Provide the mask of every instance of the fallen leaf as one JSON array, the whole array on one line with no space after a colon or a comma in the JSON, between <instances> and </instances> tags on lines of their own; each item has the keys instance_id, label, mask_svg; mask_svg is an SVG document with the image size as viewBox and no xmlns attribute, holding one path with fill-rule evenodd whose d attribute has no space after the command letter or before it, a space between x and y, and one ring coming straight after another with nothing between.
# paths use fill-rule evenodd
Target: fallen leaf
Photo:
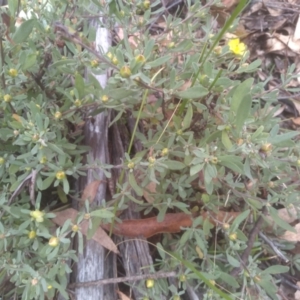
<instances>
[{"instance_id":1,"label":"fallen leaf","mask_svg":"<svg viewBox=\"0 0 300 300\"><path fill-rule=\"evenodd\" d=\"M155 194L156 192L156 183L154 182L150 182L145 188L144 190L143 188L143 195L147 202L150 203L154 203L155 199L151 196L151 194Z\"/></svg>"},{"instance_id":2,"label":"fallen leaf","mask_svg":"<svg viewBox=\"0 0 300 300\"><path fill-rule=\"evenodd\" d=\"M299 223L294 226L294 227L296 231L296 234L295 232L287 231L282 235L278 238L285 240L285 241L296 242L300 242L300 223Z\"/></svg>"},{"instance_id":3,"label":"fallen leaf","mask_svg":"<svg viewBox=\"0 0 300 300\"><path fill-rule=\"evenodd\" d=\"M147 238L159 233L173 233L180 232L182 227L190 227L192 224L192 215L188 215L184 213L169 213L171 214L166 214L164 219L162 222L158 222L156 217L149 218L143 219L127 220L123 220L122 223L115 224L113 230L113 234L120 235L130 237L138 237L143 236ZM110 224L105 224L101 226L106 230L110 230Z\"/></svg>"},{"instance_id":4,"label":"fallen leaf","mask_svg":"<svg viewBox=\"0 0 300 300\"><path fill-rule=\"evenodd\" d=\"M126 295L120 291L118 290L117 289L117 293L120 299L121 300L131 300L131 298L130 298Z\"/></svg>"},{"instance_id":5,"label":"fallen leaf","mask_svg":"<svg viewBox=\"0 0 300 300\"><path fill-rule=\"evenodd\" d=\"M297 290L294 295L294 299L296 300L300 300L300 290ZM298 280L297 285L300 289L300 281L299 282Z\"/></svg>"},{"instance_id":6,"label":"fallen leaf","mask_svg":"<svg viewBox=\"0 0 300 300\"><path fill-rule=\"evenodd\" d=\"M107 234L101 227L99 227L92 238L94 240L102 246L111 251L115 253L119 253L117 247L110 237ZM66 220L70 219L74 222L78 214L78 211L72 208L69 208L59 212L55 212L55 216L52 220L54 223L62 227ZM87 220L82 221L79 226L82 234L86 236L88 231L89 223Z\"/></svg>"},{"instance_id":7,"label":"fallen leaf","mask_svg":"<svg viewBox=\"0 0 300 300\"><path fill-rule=\"evenodd\" d=\"M99 186L102 181L100 180L97 180L93 181L86 186L83 192L81 199L79 203L79 205L83 206L86 199L87 200L91 203L93 202L96 196Z\"/></svg>"},{"instance_id":8,"label":"fallen leaf","mask_svg":"<svg viewBox=\"0 0 300 300\"><path fill-rule=\"evenodd\" d=\"M129 220L125 220L121 223L115 224L112 231L114 234L133 238L142 236L148 238L154 235L161 233L175 233L180 232L182 227L188 227L192 226L193 218L193 214L179 213L171 213L167 214L162 222L158 222L156 217L141 219ZM226 212L220 211L216 214L205 212L201 214L204 219L209 219L213 225L220 224L224 222L230 222L234 220L240 213L236 212ZM103 224L101 227L108 231L110 230L110 224Z\"/></svg>"}]
</instances>

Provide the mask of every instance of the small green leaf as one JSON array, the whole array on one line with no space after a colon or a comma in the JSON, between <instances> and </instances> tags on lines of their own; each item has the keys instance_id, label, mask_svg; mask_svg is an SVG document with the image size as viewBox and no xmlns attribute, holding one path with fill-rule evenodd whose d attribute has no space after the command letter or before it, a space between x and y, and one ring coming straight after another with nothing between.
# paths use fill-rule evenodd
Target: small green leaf
<instances>
[{"instance_id":1,"label":"small green leaf","mask_svg":"<svg viewBox=\"0 0 300 300\"><path fill-rule=\"evenodd\" d=\"M53 182L55 178L54 176L49 176L51 177L47 177L43 182L42 180L42 185L38 187L41 190L46 190Z\"/></svg>"},{"instance_id":2,"label":"small green leaf","mask_svg":"<svg viewBox=\"0 0 300 300\"><path fill-rule=\"evenodd\" d=\"M187 90L180 92L179 91L176 95L180 98L190 99L201 98L207 95L208 94L208 90L205 87L198 85L193 87L187 89Z\"/></svg>"},{"instance_id":3,"label":"small green leaf","mask_svg":"<svg viewBox=\"0 0 300 300\"><path fill-rule=\"evenodd\" d=\"M61 200L62 203L67 203L68 201L68 199L65 192L64 191L61 186L58 186L57 188L57 192L60 200Z\"/></svg>"},{"instance_id":4,"label":"small green leaf","mask_svg":"<svg viewBox=\"0 0 300 300\"><path fill-rule=\"evenodd\" d=\"M131 172L130 171L128 178L129 183L130 185L136 193L138 196L142 196L143 194L143 189L137 184L134 174Z\"/></svg>"},{"instance_id":5,"label":"small green leaf","mask_svg":"<svg viewBox=\"0 0 300 300\"><path fill-rule=\"evenodd\" d=\"M226 130L223 130L222 133L222 142L226 149L228 149L228 150L232 148L232 146L233 146L231 141Z\"/></svg>"},{"instance_id":6,"label":"small green leaf","mask_svg":"<svg viewBox=\"0 0 300 300\"><path fill-rule=\"evenodd\" d=\"M93 211L89 214L92 216L103 218L113 218L114 216L114 214L110 211L106 209L101 209Z\"/></svg>"},{"instance_id":7,"label":"small green leaf","mask_svg":"<svg viewBox=\"0 0 300 300\"><path fill-rule=\"evenodd\" d=\"M226 256L228 261L230 265L236 268L236 267L240 267L240 262L232 256L226 252Z\"/></svg>"},{"instance_id":8,"label":"small green leaf","mask_svg":"<svg viewBox=\"0 0 300 300\"><path fill-rule=\"evenodd\" d=\"M112 98L115 100L120 100L126 98L126 97L134 95L135 91L131 89L123 88L117 88L112 91L111 92Z\"/></svg>"},{"instance_id":9,"label":"small green leaf","mask_svg":"<svg viewBox=\"0 0 300 300\"><path fill-rule=\"evenodd\" d=\"M289 271L289 267L288 266L278 265L275 265L271 266L264 270L260 273L261 275L266 274L278 274L285 273Z\"/></svg>"},{"instance_id":10,"label":"small green leaf","mask_svg":"<svg viewBox=\"0 0 300 300\"><path fill-rule=\"evenodd\" d=\"M146 69L148 67L153 68L160 67L165 63L171 60L172 58L172 56L171 55L167 55L165 56L159 57L159 58L151 62L147 62L145 66Z\"/></svg>"},{"instance_id":11,"label":"small green leaf","mask_svg":"<svg viewBox=\"0 0 300 300\"><path fill-rule=\"evenodd\" d=\"M248 210L245 211L238 215L234 220L232 224L232 228L238 228L238 227L248 216L250 212L249 208Z\"/></svg>"},{"instance_id":12,"label":"small green leaf","mask_svg":"<svg viewBox=\"0 0 300 300\"><path fill-rule=\"evenodd\" d=\"M179 161L171 160L166 160L168 161L164 161L163 164L166 165L169 170L181 170L187 166L183 163Z\"/></svg>"},{"instance_id":13,"label":"small green leaf","mask_svg":"<svg viewBox=\"0 0 300 300\"><path fill-rule=\"evenodd\" d=\"M234 115L236 115L244 97L249 94L250 91L253 84L254 80L253 78L249 78L242 83L234 90L231 103L231 107L230 110L236 114Z\"/></svg>"},{"instance_id":14,"label":"small green leaf","mask_svg":"<svg viewBox=\"0 0 300 300\"><path fill-rule=\"evenodd\" d=\"M81 99L84 97L85 85L83 77L78 73L75 76L75 86L78 92L80 100Z\"/></svg>"},{"instance_id":15,"label":"small green leaf","mask_svg":"<svg viewBox=\"0 0 300 300\"><path fill-rule=\"evenodd\" d=\"M36 58L37 58L36 54L32 53L32 54L27 55L26 59L24 63L21 67L23 71L25 71L36 65Z\"/></svg>"},{"instance_id":16,"label":"small green leaf","mask_svg":"<svg viewBox=\"0 0 300 300\"><path fill-rule=\"evenodd\" d=\"M192 166L190 169L190 176L192 176L200 172L203 168L204 164L199 164Z\"/></svg>"},{"instance_id":17,"label":"small green leaf","mask_svg":"<svg viewBox=\"0 0 300 300\"><path fill-rule=\"evenodd\" d=\"M64 194L68 194L70 189L69 183L67 178L66 178L64 179L63 180L63 191L66 193Z\"/></svg>"},{"instance_id":18,"label":"small green leaf","mask_svg":"<svg viewBox=\"0 0 300 300\"><path fill-rule=\"evenodd\" d=\"M190 127L193 116L193 110L192 105L188 105L186 114L183 120L182 125L182 130L184 130Z\"/></svg>"},{"instance_id":19,"label":"small green leaf","mask_svg":"<svg viewBox=\"0 0 300 300\"><path fill-rule=\"evenodd\" d=\"M240 132L251 110L252 102L252 100L250 94L248 94L244 96L238 108L237 113L235 119L235 123L237 131Z\"/></svg>"},{"instance_id":20,"label":"small green leaf","mask_svg":"<svg viewBox=\"0 0 300 300\"><path fill-rule=\"evenodd\" d=\"M299 132L295 131L291 131L283 134L277 135L273 137L268 139L268 143L269 142L274 145L277 144L284 142L286 142L299 135Z\"/></svg>"},{"instance_id":21,"label":"small green leaf","mask_svg":"<svg viewBox=\"0 0 300 300\"><path fill-rule=\"evenodd\" d=\"M272 219L277 225L286 230L289 231L296 233L296 232L295 228L290 225L286 222L281 219L278 215L278 211L274 208L271 206L268 207L268 208L270 215Z\"/></svg>"},{"instance_id":22,"label":"small green leaf","mask_svg":"<svg viewBox=\"0 0 300 300\"><path fill-rule=\"evenodd\" d=\"M27 40L29 36L36 24L37 19L29 19L31 20L27 20L22 23L15 33L13 37L14 42L18 44L19 43L21 43Z\"/></svg>"}]
</instances>

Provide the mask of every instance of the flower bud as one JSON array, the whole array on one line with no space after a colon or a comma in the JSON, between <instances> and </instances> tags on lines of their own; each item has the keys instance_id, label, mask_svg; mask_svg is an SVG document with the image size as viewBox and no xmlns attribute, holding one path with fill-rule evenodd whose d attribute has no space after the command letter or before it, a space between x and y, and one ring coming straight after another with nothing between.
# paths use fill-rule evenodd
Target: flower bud
<instances>
[{"instance_id":1,"label":"flower bud","mask_svg":"<svg viewBox=\"0 0 300 300\"><path fill-rule=\"evenodd\" d=\"M120 69L120 73L121 77L126 78L130 77L131 75L131 71L129 67L128 66L124 66Z\"/></svg>"}]
</instances>

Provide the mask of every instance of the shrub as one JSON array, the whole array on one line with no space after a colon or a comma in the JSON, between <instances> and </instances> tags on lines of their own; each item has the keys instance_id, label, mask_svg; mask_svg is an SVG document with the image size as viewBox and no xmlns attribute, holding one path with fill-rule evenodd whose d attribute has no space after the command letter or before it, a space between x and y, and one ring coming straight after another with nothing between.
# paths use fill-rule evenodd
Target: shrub
<instances>
[{"instance_id":1,"label":"shrub","mask_svg":"<svg viewBox=\"0 0 300 300\"><path fill-rule=\"evenodd\" d=\"M298 133L280 127L281 120L272 116L276 110L276 92L265 92L265 83L253 78L260 65L260 61L249 62L249 52L238 38L227 44L223 38L226 31L235 32L236 18L245 1L241 1L239 6L221 31L216 30L209 5L202 6L200 1L187 1L186 10L180 15L166 15L163 27L156 32L153 25L163 11L147 1L112 1L105 6L96 1L36 1L25 2L10 1L6 13L10 16L9 35L12 39L2 40L1 53L2 57L0 139L1 212L0 231L0 258L2 289L7 279L15 285L8 295L22 295L22 299L51 298L57 288L66 298L67 273L71 271L67 261L71 259L76 260L76 251L70 248L72 225L70 221L56 231L50 230L52 216L51 209L68 195L77 196L70 186L71 178L78 179L90 167L82 158L87 149L82 144L82 128L87 116L112 109L118 113L112 123L121 121L130 113L144 126L144 133L135 131L134 137L140 140L145 149L135 154L130 147L124 155L124 170L128 175L128 183L120 184L118 194L113 196L119 200L118 210L122 210L129 201L135 200L128 192L128 185L140 197L151 182L156 187L151 196L153 201L138 202L145 214L155 212L159 221L164 219L166 212L193 212L200 209L213 213L234 210L243 212L232 223L226 219L214 226L201 216L195 217L193 226L180 235L164 236L158 247L159 258L156 266L158 270L169 270L181 263L185 266L179 287L171 286L163 278L144 287L144 294L153 298L160 289L178 297L186 287L186 282L192 282L199 277L209 286L204 297L209 298L215 285L222 287L237 297L245 298L245 287L256 285L264 293L274 298L274 279L271 274L286 271L285 267L263 268L262 262L264 246L259 239L253 244L247 265L238 279L228 274L240 265L239 256L247 247L249 233L252 226L248 221L250 213L257 219L270 213L275 224L284 229L291 228L277 216L276 207L298 207L299 197L291 180L299 171L299 144L294 138ZM85 18L90 2L94 3L107 21L106 25L111 31L115 23L121 28L123 37L105 54L94 55L90 47L95 35ZM92 70L95 75L105 72L109 67L111 75L104 89L91 74L85 82L84 69ZM18 28L14 22L19 10L23 11L24 20ZM286 87L292 76L292 68L281 86ZM62 14L67 17L64 25L52 21L61 19ZM28 190L23 186L31 180L36 184ZM100 166L108 175L110 166ZM213 299L219 299L221 294L216 293ZM81 30L74 36L72 30ZM166 254L172 250L174 255Z\"/></svg>"}]
</instances>

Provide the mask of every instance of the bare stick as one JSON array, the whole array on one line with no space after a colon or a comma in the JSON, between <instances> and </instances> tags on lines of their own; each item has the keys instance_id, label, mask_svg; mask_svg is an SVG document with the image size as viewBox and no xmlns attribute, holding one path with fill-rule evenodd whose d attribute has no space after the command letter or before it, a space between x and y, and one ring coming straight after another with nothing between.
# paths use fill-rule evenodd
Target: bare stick
<instances>
[{"instance_id":1,"label":"bare stick","mask_svg":"<svg viewBox=\"0 0 300 300\"><path fill-rule=\"evenodd\" d=\"M255 241L255 239L259 233L264 220L263 217L263 215L265 215L267 211L266 207L264 207L262 211L262 213L257 220L249 235L248 244L248 245L244 252L242 253L241 258L241 267L234 268L231 272L230 275L235 276L239 275L237 274L243 269L241 268L246 268L248 261L249 256L253 247L253 245Z\"/></svg>"},{"instance_id":2,"label":"bare stick","mask_svg":"<svg viewBox=\"0 0 300 300\"><path fill-rule=\"evenodd\" d=\"M150 274L144 274L133 276L123 277L104 279L89 282L73 283L68 286L71 289L82 287L87 287L103 285L131 281L136 281L150 279L154 279L172 277L176 277L179 275L174 271L170 271L172 272L161 272Z\"/></svg>"}]
</instances>

